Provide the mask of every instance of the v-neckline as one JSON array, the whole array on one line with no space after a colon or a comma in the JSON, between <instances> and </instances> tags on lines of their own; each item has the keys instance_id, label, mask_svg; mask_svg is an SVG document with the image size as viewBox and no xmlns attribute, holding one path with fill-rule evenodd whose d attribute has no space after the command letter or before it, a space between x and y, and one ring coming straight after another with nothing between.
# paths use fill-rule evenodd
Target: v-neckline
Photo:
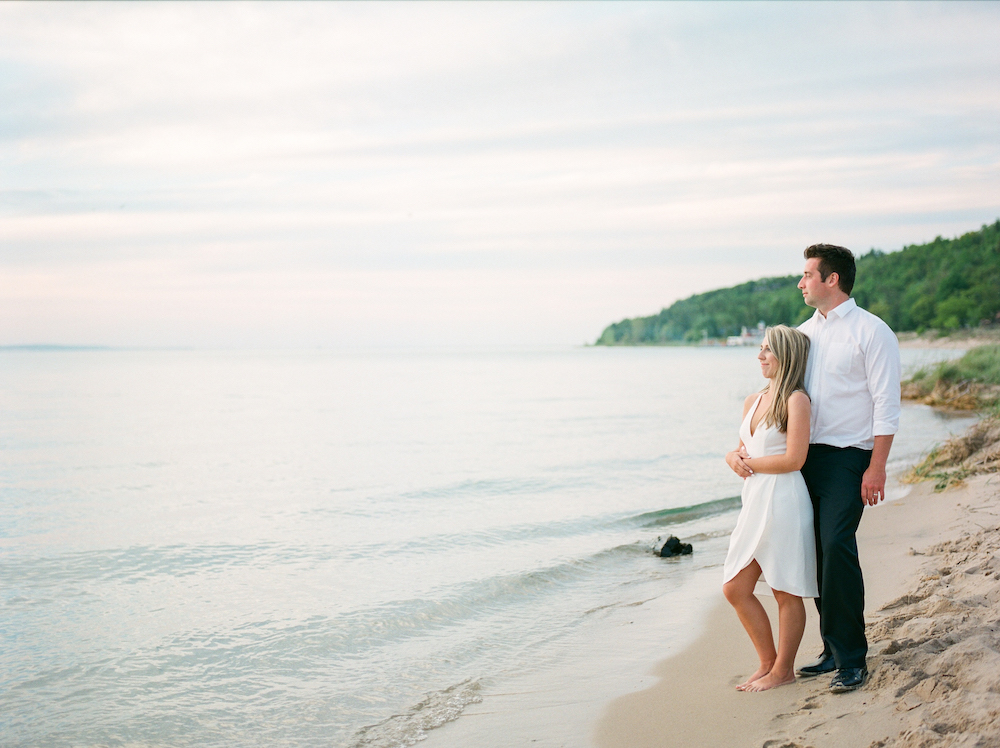
<instances>
[{"instance_id":1,"label":"v-neckline","mask_svg":"<svg viewBox=\"0 0 1000 748\"><path fill-rule=\"evenodd\" d=\"M754 429L753 418L763 398L763 392L758 397L750 414L750 420L748 426L751 438L753 438L759 430L761 423L763 420L763 415L760 422L759 420L756 429Z\"/></svg>"}]
</instances>

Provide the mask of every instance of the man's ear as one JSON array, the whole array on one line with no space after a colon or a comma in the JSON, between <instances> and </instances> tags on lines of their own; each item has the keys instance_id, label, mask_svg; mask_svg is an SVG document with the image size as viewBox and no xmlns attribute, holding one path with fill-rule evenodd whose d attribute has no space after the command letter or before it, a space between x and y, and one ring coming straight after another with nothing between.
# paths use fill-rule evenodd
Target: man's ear
<instances>
[{"instance_id":1,"label":"man's ear","mask_svg":"<svg viewBox=\"0 0 1000 748\"><path fill-rule=\"evenodd\" d=\"M834 287L834 286L839 287L839 273L835 272L831 272L827 277L824 283L829 286Z\"/></svg>"}]
</instances>

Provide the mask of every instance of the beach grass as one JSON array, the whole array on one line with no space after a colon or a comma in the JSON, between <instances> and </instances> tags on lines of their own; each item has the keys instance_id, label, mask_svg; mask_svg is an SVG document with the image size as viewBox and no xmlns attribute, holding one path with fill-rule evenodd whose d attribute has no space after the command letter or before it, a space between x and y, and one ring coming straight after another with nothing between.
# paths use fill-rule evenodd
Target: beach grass
<instances>
[{"instance_id":1,"label":"beach grass","mask_svg":"<svg viewBox=\"0 0 1000 748\"><path fill-rule=\"evenodd\" d=\"M934 449L902 478L903 482L910 483L933 480L938 492L978 474L1000 472L1000 345L985 345L974 348L958 359L920 370L903 386L904 396L934 406L966 410L979 410L984 417L966 433L951 439Z\"/></svg>"},{"instance_id":2,"label":"beach grass","mask_svg":"<svg viewBox=\"0 0 1000 748\"><path fill-rule=\"evenodd\" d=\"M987 415L1000 413L1000 345L983 345L972 349L959 359L944 362L918 370L909 380L903 383L903 397L935 406L963 410L982 410Z\"/></svg>"}]
</instances>

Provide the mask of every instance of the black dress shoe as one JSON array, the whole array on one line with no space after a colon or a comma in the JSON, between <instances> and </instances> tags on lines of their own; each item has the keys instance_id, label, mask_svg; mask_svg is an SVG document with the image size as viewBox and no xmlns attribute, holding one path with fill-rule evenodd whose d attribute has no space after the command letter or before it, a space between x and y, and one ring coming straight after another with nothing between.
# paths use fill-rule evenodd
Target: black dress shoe
<instances>
[{"instance_id":1,"label":"black dress shoe","mask_svg":"<svg viewBox=\"0 0 1000 748\"><path fill-rule=\"evenodd\" d=\"M849 668L839 669L831 680L829 690L833 693L844 693L856 690L860 688L864 685L868 678L869 673L866 667L859 668Z\"/></svg>"},{"instance_id":2,"label":"black dress shoe","mask_svg":"<svg viewBox=\"0 0 1000 748\"><path fill-rule=\"evenodd\" d=\"M824 652L818 659L804 666L797 671L797 674L802 677L811 677L832 672L837 668L832 654Z\"/></svg>"}]
</instances>

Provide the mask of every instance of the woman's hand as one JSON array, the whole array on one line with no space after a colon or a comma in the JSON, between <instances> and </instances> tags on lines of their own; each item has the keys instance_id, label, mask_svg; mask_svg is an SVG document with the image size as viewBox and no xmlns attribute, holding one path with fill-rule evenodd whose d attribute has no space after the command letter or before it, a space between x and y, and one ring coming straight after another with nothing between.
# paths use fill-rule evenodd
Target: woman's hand
<instances>
[{"instance_id":1,"label":"woman's hand","mask_svg":"<svg viewBox=\"0 0 1000 748\"><path fill-rule=\"evenodd\" d=\"M801 469L807 457L809 445L810 403L805 393L798 391L791 394L788 403L788 422L786 436L786 453L778 455L769 455L753 458L754 466L750 467L748 458L744 457L743 462L753 473L768 474L779 474L797 471Z\"/></svg>"},{"instance_id":2,"label":"woman's hand","mask_svg":"<svg viewBox=\"0 0 1000 748\"><path fill-rule=\"evenodd\" d=\"M729 466L736 474L745 479L751 476L753 473L746 461L749 457L745 447L741 445L740 449L729 452L726 456L726 461Z\"/></svg>"}]
</instances>

